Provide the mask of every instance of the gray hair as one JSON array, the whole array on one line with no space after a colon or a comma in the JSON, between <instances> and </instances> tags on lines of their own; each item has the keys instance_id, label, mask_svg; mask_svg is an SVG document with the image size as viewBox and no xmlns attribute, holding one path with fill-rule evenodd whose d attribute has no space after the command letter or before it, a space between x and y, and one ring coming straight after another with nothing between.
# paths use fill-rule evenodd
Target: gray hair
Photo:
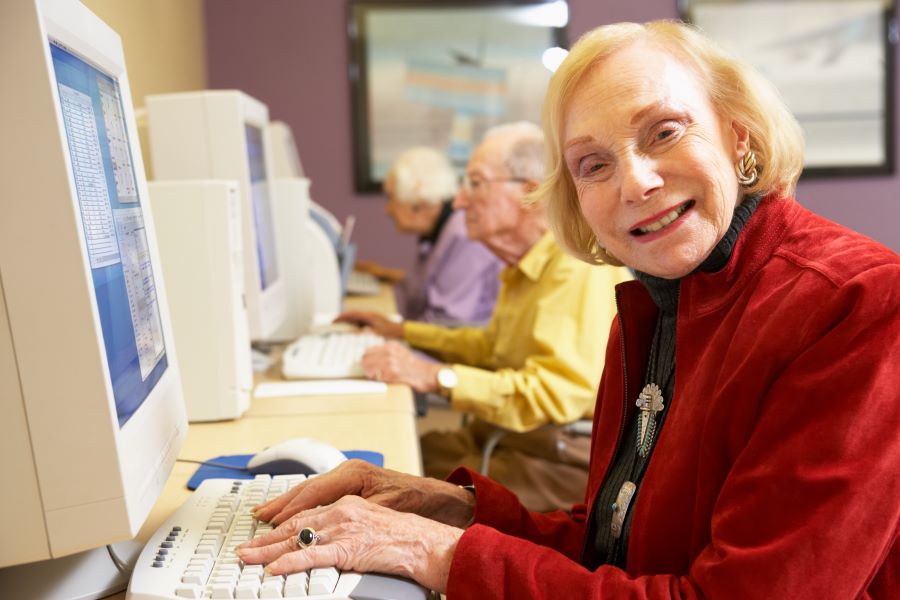
<instances>
[{"instance_id":1,"label":"gray hair","mask_svg":"<svg viewBox=\"0 0 900 600\"><path fill-rule=\"evenodd\" d=\"M393 187L392 196L400 202L409 203L424 202L430 204L437 204L455 196L458 188L458 177L445 155L431 147L420 146L409 149L400 154L394 162L385 177L385 183L390 181Z\"/></svg>"},{"instance_id":2,"label":"gray hair","mask_svg":"<svg viewBox=\"0 0 900 600\"><path fill-rule=\"evenodd\" d=\"M536 124L526 121L520 121L495 126L486 131L483 141L502 137L510 140L507 146L504 162L512 177L528 179L539 182L543 180L545 171L545 139L543 130Z\"/></svg>"}]
</instances>

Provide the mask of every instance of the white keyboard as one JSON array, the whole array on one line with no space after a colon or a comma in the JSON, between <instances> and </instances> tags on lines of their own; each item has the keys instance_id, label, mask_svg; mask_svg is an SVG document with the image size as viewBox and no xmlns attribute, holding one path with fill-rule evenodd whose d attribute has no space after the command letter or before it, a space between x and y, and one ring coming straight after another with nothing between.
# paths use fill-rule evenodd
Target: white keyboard
<instances>
[{"instance_id":1,"label":"white keyboard","mask_svg":"<svg viewBox=\"0 0 900 600\"><path fill-rule=\"evenodd\" d=\"M432 595L413 581L390 576L341 572L333 568L316 569L287 576L266 576L261 565L244 565L233 551L236 546L272 529L271 525L257 521L249 512L250 508L285 491L302 480L303 476L275 476L261 475L252 480L206 479L191 496L153 535L142 552L132 575L126 598L132 600L216 599L305 598L312 600L427 600Z\"/></svg>"},{"instance_id":2,"label":"white keyboard","mask_svg":"<svg viewBox=\"0 0 900 600\"><path fill-rule=\"evenodd\" d=\"M349 275L347 280L345 293L349 295L374 296L381 294L381 283L379 279L372 274L356 271L352 271Z\"/></svg>"},{"instance_id":3,"label":"white keyboard","mask_svg":"<svg viewBox=\"0 0 900 600\"><path fill-rule=\"evenodd\" d=\"M362 356L368 348L385 343L385 339L380 336L370 333L340 332L328 332L319 334L303 336L286 348L283 354L282 373L286 379L327 379L360 378L365 376L361 362Z\"/></svg>"}]
</instances>

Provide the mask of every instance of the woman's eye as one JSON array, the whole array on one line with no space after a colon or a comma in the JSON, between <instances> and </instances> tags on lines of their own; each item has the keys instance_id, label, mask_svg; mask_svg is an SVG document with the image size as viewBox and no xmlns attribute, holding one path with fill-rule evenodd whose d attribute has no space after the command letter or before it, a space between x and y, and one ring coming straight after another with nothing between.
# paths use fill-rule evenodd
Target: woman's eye
<instances>
[{"instance_id":1,"label":"woman's eye","mask_svg":"<svg viewBox=\"0 0 900 600\"><path fill-rule=\"evenodd\" d=\"M583 161L580 166L580 176L585 177L595 175L602 171L607 164L603 162L595 159L588 159Z\"/></svg>"},{"instance_id":2,"label":"woman's eye","mask_svg":"<svg viewBox=\"0 0 900 600\"><path fill-rule=\"evenodd\" d=\"M663 142L668 141L678 136L683 129L679 124L672 122L668 122L659 126L652 135L653 142Z\"/></svg>"}]
</instances>

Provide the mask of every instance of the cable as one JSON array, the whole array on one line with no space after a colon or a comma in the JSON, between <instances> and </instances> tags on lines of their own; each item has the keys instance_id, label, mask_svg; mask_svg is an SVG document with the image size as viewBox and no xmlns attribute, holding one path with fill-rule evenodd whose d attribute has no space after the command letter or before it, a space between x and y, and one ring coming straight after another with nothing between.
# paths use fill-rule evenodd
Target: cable
<instances>
[{"instance_id":1,"label":"cable","mask_svg":"<svg viewBox=\"0 0 900 600\"><path fill-rule=\"evenodd\" d=\"M222 468L244 472L249 472L248 468L235 465L231 465L222 463L218 463L210 461L201 461L186 459L180 459L180 458L175 461L179 462L209 466Z\"/></svg>"},{"instance_id":2,"label":"cable","mask_svg":"<svg viewBox=\"0 0 900 600\"><path fill-rule=\"evenodd\" d=\"M112 545L106 545L106 548L114 565L121 574L128 576L131 574L131 570L127 566L125 562L117 555Z\"/></svg>"}]
</instances>

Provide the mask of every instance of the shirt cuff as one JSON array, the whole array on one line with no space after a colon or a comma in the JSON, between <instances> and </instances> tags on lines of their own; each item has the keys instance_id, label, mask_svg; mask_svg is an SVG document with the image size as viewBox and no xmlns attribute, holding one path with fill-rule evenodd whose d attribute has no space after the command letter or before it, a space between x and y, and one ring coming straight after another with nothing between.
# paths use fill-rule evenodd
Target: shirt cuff
<instances>
[{"instance_id":1,"label":"shirt cuff","mask_svg":"<svg viewBox=\"0 0 900 600\"><path fill-rule=\"evenodd\" d=\"M477 416L489 419L502 405L504 394L502 390L496 389L498 377L496 373L486 370L458 364L454 364L452 367L457 376L458 381L451 394L452 405L455 410L473 413Z\"/></svg>"}]
</instances>

